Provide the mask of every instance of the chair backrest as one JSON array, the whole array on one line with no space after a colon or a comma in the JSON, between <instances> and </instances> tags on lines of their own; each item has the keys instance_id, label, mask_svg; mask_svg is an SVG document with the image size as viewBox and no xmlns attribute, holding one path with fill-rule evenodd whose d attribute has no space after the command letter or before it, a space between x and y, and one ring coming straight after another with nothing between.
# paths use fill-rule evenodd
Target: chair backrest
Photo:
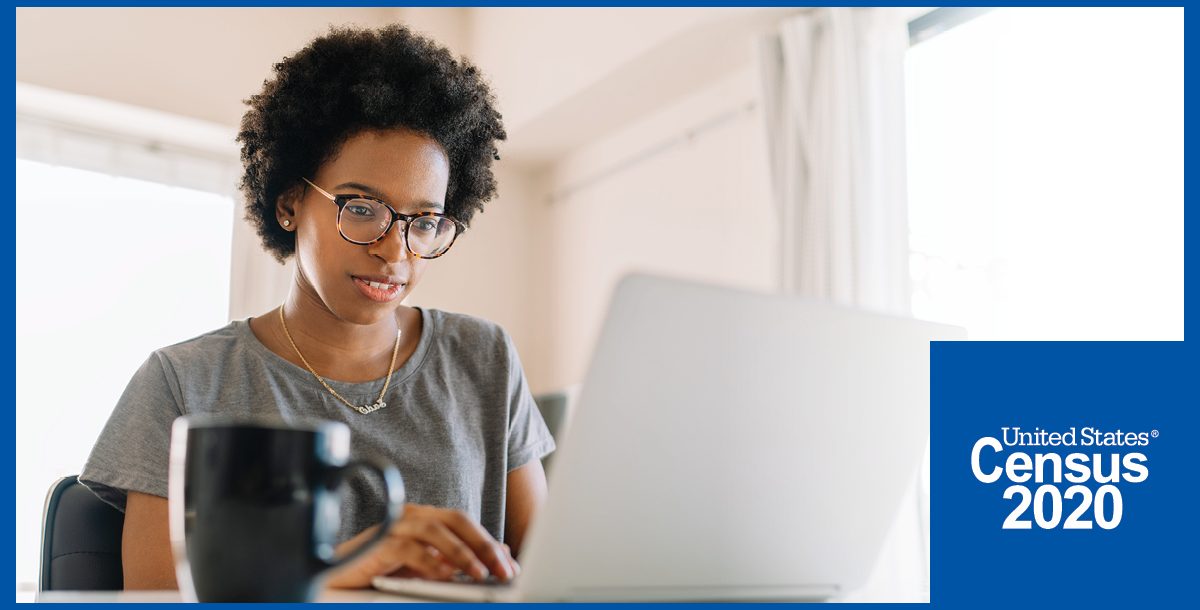
<instances>
[{"instance_id":1,"label":"chair backrest","mask_svg":"<svg viewBox=\"0 0 1200 610\"><path fill-rule=\"evenodd\" d=\"M558 441L568 414L569 396L566 391L558 391L539 394L534 397L536 403L549 431L556 441ZM543 466L548 472L554 454L553 453L542 460Z\"/></svg>"},{"instance_id":2,"label":"chair backrest","mask_svg":"<svg viewBox=\"0 0 1200 610\"><path fill-rule=\"evenodd\" d=\"M76 476L68 476L57 481L49 490L44 509L42 528L41 568L39 578L39 590L123 590L123 576L121 558L121 545L124 514L100 499L78 481Z\"/></svg>"}]
</instances>

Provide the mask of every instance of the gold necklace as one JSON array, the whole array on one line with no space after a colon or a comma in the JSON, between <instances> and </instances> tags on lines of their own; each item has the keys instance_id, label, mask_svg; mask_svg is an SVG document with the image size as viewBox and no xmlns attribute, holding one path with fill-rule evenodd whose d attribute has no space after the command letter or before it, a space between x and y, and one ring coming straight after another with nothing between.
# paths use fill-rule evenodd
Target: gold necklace
<instances>
[{"instance_id":1,"label":"gold necklace","mask_svg":"<svg viewBox=\"0 0 1200 610\"><path fill-rule=\"evenodd\" d=\"M296 345L290 334L284 316L282 305L279 309L279 317L286 337L300 359L312 375L334 396L348 406L365 415L381 409L388 405L383 400L390 383L390 378L394 372L396 360L402 334L402 330L398 328L396 342L394 346L388 373L382 390L374 404L358 406L353 404L331 387L313 368L304 357Z\"/></svg>"}]
</instances>

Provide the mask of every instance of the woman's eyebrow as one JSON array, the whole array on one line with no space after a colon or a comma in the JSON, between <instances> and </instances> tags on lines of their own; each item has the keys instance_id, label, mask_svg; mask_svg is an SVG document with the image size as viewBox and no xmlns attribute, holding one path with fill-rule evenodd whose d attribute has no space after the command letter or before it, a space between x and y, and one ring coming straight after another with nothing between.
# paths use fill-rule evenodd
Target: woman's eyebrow
<instances>
[{"instance_id":1,"label":"woman's eyebrow","mask_svg":"<svg viewBox=\"0 0 1200 610\"><path fill-rule=\"evenodd\" d=\"M391 203L380 191L370 186L361 183L353 182L344 182L334 187L333 190L351 189L359 191L359 194L366 194ZM428 209L438 211L442 211L443 205L435 202L427 201L422 202L418 202L417 206L422 209Z\"/></svg>"}]
</instances>

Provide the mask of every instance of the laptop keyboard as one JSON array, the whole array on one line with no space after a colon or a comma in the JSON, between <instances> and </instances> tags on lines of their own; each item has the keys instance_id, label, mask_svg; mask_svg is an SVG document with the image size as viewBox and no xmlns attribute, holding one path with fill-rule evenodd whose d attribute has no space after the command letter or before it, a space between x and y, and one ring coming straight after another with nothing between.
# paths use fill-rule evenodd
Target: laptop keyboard
<instances>
[{"instance_id":1,"label":"laptop keyboard","mask_svg":"<svg viewBox=\"0 0 1200 610\"><path fill-rule=\"evenodd\" d=\"M478 581L466 573L460 571L455 573L451 580L453 583L481 586L506 587L512 585L511 581L507 582L502 582L493 575L489 575L484 581Z\"/></svg>"}]
</instances>

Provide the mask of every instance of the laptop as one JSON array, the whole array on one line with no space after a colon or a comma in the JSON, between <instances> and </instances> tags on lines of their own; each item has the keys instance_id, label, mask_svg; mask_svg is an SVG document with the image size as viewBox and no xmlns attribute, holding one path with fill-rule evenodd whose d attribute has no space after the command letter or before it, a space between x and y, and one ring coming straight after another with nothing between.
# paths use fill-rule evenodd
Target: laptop
<instances>
[{"instance_id":1,"label":"laptop","mask_svg":"<svg viewBox=\"0 0 1200 610\"><path fill-rule=\"evenodd\" d=\"M929 428L929 341L963 339L961 328L835 306L816 300L764 294L640 274L625 277L616 288L573 413L549 475L547 500L533 521L521 558L522 574L506 585L379 577L372 582L377 589L400 594L461 601L818 601L836 598L864 585L923 455Z\"/></svg>"}]
</instances>

